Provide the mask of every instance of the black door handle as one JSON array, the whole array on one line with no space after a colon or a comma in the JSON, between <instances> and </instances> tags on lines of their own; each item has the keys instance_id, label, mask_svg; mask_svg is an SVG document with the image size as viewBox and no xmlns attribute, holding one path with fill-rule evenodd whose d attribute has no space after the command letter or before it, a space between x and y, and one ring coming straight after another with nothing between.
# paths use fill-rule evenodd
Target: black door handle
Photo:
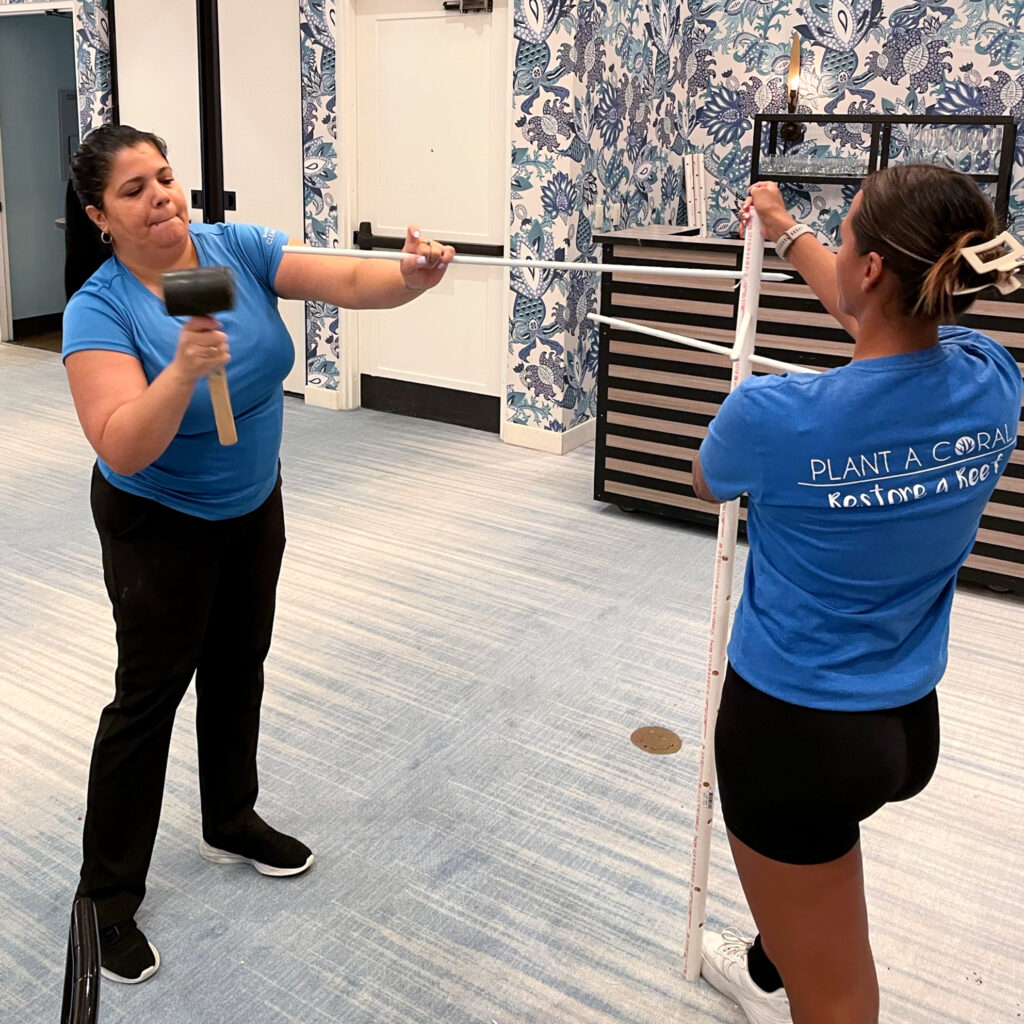
<instances>
[{"instance_id":1,"label":"black door handle","mask_svg":"<svg viewBox=\"0 0 1024 1024\"><path fill-rule=\"evenodd\" d=\"M443 0L442 6L445 11L465 13L491 13L493 10L493 0Z\"/></svg>"},{"instance_id":2,"label":"black door handle","mask_svg":"<svg viewBox=\"0 0 1024 1024\"><path fill-rule=\"evenodd\" d=\"M401 251L405 243L405 236L378 236L373 233L371 222L360 222L359 227L353 234L353 242L355 247L363 250L384 249ZM500 244L449 242L438 240L443 245L452 244L459 254L502 258L505 254L504 246Z\"/></svg>"}]
</instances>

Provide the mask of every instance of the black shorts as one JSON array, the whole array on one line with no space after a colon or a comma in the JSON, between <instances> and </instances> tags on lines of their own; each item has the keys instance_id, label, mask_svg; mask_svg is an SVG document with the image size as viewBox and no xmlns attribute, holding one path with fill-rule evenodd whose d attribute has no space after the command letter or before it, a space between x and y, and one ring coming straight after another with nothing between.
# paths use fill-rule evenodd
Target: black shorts
<instances>
[{"instance_id":1,"label":"black shorts","mask_svg":"<svg viewBox=\"0 0 1024 1024\"><path fill-rule=\"evenodd\" d=\"M823 863L839 858L853 848L859 837L859 824L887 802L905 800L924 789L936 768L939 746L938 706L935 691L907 706L876 711L856 712L818 710L790 704L755 689L730 667L725 679L715 735L715 751L720 799L725 825L742 842L765 857L793 864Z\"/></svg>"}]
</instances>

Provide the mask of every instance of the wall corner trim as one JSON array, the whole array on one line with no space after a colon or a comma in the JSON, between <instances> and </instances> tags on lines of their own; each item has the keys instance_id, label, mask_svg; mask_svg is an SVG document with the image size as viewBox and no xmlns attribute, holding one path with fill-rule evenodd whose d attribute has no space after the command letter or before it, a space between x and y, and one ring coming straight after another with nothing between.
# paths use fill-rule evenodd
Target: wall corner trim
<instances>
[{"instance_id":1,"label":"wall corner trim","mask_svg":"<svg viewBox=\"0 0 1024 1024\"><path fill-rule=\"evenodd\" d=\"M564 432L558 432L507 422L502 425L502 440L506 443L554 454L563 455L596 439L596 418L592 418Z\"/></svg>"}]
</instances>

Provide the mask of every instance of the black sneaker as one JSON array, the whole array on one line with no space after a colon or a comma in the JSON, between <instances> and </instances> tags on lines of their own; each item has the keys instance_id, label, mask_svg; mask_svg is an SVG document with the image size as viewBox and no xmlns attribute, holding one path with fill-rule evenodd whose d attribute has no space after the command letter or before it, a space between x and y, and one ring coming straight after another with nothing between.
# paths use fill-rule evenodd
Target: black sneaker
<instances>
[{"instance_id":1,"label":"black sneaker","mask_svg":"<svg viewBox=\"0 0 1024 1024\"><path fill-rule=\"evenodd\" d=\"M310 849L298 840L274 829L254 815L255 821L243 831L229 837L216 836L204 837L199 846L199 852L206 859L217 864L248 864L261 874L276 877L297 875L307 870L314 861L314 857Z\"/></svg>"},{"instance_id":2,"label":"black sneaker","mask_svg":"<svg viewBox=\"0 0 1024 1024\"><path fill-rule=\"evenodd\" d=\"M155 974L160 965L160 956L156 949L138 928L134 918L100 929L101 974L104 979L123 984L136 984L146 980Z\"/></svg>"}]
</instances>

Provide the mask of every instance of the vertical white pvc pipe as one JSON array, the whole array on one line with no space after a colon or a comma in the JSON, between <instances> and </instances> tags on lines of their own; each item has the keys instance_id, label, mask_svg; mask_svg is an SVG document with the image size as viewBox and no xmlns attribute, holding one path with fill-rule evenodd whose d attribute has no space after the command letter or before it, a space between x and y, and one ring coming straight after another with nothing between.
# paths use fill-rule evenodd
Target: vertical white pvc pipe
<instances>
[{"instance_id":1,"label":"vertical white pvc pipe","mask_svg":"<svg viewBox=\"0 0 1024 1024\"><path fill-rule=\"evenodd\" d=\"M684 976L689 981L697 980L700 972L715 788L714 735L724 676L730 617L739 506L739 498L723 504L720 511L706 675L706 688L692 852L688 918L684 955ZM750 360L755 344L764 243L757 214L753 209L747 222L733 358L732 390L750 374Z\"/></svg>"}]
</instances>

